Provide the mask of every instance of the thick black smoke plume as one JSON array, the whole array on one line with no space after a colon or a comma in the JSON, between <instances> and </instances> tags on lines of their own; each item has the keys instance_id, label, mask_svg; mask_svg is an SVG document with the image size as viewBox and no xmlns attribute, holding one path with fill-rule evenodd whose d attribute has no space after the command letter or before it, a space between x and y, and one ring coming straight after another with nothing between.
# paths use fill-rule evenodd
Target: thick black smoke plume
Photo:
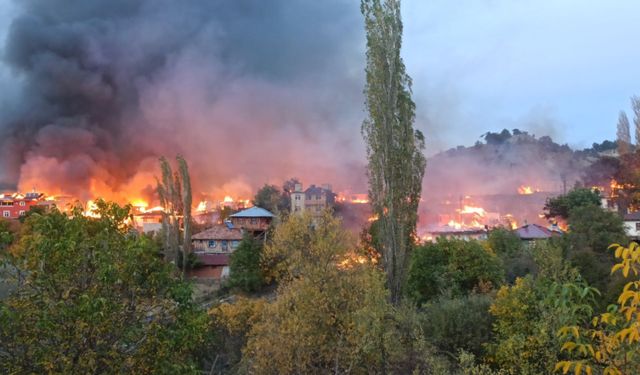
<instances>
[{"instance_id":1,"label":"thick black smoke plume","mask_svg":"<svg viewBox=\"0 0 640 375\"><path fill-rule=\"evenodd\" d=\"M220 189L253 188L267 181L278 182L292 175L314 182L334 180L363 187L362 151L358 134L362 115L363 33L357 2L346 0L313 1L263 0L210 1L206 0L22 0L18 2L19 13L12 21L4 55L5 61L20 76L21 104L1 120L2 183L25 189L35 187L83 197L97 191L114 196L117 192L149 189L157 156L182 153L191 162L198 189L209 194Z\"/></svg>"}]
</instances>

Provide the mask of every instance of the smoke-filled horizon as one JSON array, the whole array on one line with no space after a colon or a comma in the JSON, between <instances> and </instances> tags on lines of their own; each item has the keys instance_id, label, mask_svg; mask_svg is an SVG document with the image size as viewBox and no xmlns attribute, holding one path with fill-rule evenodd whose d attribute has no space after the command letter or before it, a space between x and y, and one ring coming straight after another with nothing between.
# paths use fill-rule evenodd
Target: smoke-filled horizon
<instances>
[{"instance_id":1,"label":"smoke-filled horizon","mask_svg":"<svg viewBox=\"0 0 640 375\"><path fill-rule=\"evenodd\" d=\"M220 197L232 192L246 198L264 183L278 184L290 177L299 177L305 184L331 182L336 190L366 191L365 156L360 130L364 114L364 32L357 0L301 1L107 0L23 0L0 6L0 20L7 23L1 71L0 82L8 81L0 95L1 186L30 190L34 187L52 194L64 193L87 199L95 192L112 199L147 197L154 187L158 156L182 154L190 162L196 196L201 193ZM475 4L451 13L447 2L437 1L428 3L404 1L405 37L403 52L409 73L414 79L414 96L417 106L417 127L426 134L428 156L458 144L472 144L484 131L517 128L539 135L552 135L557 142L583 142L582 133L602 135L597 142L614 133L617 108L611 112L612 122L587 129L580 125L593 115L588 104L570 136L566 113L557 118L557 106L543 99L556 90L580 103L573 91L603 93L604 84L596 79L594 90L585 89L584 71L565 61L558 71L546 71L541 59L560 59L594 50L585 44L566 43L603 12L598 6L583 8L583 21L571 29L548 27L555 35L542 34L536 23L555 11L552 21L562 25L576 4L535 6L505 2ZM490 167L460 159L437 169L444 159L436 156L425 177L425 194L431 194L475 175L475 190L509 193L517 182L511 172L492 179ZM616 94L606 96L624 109L633 77L625 85L612 84ZM552 164L528 166L545 180L557 173ZM496 93L506 93L523 77L528 79L517 85L518 102L498 98ZM579 86L556 78L575 71ZM508 117L494 111L507 103L512 109ZM548 51L543 43L571 45L575 51L557 46ZM522 21L514 33L511 16ZM615 34L617 27L604 27L604 31ZM625 65L620 65L617 74L623 74ZM608 114L600 110L600 119Z\"/></svg>"}]
</instances>

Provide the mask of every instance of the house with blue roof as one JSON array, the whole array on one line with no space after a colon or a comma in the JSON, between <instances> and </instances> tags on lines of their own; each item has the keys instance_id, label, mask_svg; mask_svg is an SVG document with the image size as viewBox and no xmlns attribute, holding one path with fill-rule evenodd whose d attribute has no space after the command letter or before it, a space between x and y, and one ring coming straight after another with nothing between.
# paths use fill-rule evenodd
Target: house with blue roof
<instances>
[{"instance_id":1,"label":"house with blue roof","mask_svg":"<svg viewBox=\"0 0 640 375\"><path fill-rule=\"evenodd\" d=\"M258 235L267 231L273 220L274 214L263 208L255 206L254 207L248 208L230 216L229 219L234 228L238 228L250 232L255 235Z\"/></svg>"}]
</instances>

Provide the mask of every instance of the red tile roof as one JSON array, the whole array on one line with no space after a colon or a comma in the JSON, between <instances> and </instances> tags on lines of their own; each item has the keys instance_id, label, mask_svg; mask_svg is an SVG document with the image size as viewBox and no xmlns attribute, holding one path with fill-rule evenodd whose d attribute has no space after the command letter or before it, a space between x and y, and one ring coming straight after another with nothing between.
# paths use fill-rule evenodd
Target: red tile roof
<instances>
[{"instance_id":1,"label":"red tile roof","mask_svg":"<svg viewBox=\"0 0 640 375\"><path fill-rule=\"evenodd\" d=\"M225 225L217 225L204 231L196 234L192 236L192 240L242 240L243 236L242 230L238 228L229 228Z\"/></svg>"}]
</instances>

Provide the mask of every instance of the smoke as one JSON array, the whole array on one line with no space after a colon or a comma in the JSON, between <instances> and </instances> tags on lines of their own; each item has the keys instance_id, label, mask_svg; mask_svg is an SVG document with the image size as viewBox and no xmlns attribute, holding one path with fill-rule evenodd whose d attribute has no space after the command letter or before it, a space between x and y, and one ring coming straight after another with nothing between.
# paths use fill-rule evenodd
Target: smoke
<instances>
[{"instance_id":1,"label":"smoke","mask_svg":"<svg viewBox=\"0 0 640 375\"><path fill-rule=\"evenodd\" d=\"M190 164L196 193L221 194L230 189L249 191L267 182L278 183L294 175L310 183L335 182L358 189L365 189L363 145L358 135L361 121L364 54L363 33L356 2L346 0L260 1L86 0L26 0L15 3L18 11L11 24L4 52L5 61L19 77L20 102L0 122L3 183L17 185L20 190L38 189L87 199L96 193L115 200L148 193L155 182L157 156L183 154Z\"/></svg>"}]
</instances>

